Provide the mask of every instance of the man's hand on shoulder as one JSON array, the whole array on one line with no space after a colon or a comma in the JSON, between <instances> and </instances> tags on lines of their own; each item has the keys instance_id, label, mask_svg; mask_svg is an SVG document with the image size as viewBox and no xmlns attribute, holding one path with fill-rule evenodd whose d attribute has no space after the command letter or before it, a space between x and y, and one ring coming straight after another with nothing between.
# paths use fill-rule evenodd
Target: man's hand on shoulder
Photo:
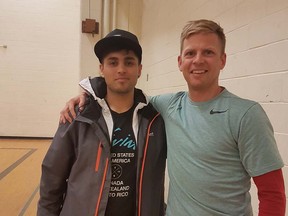
<instances>
[{"instance_id":1,"label":"man's hand on shoulder","mask_svg":"<svg viewBox=\"0 0 288 216\"><path fill-rule=\"evenodd\" d=\"M78 104L79 108L79 112L81 112L84 108L87 95L85 92L84 92L79 95L75 97L70 99L66 104L64 108L61 110L60 115L59 123L61 124L62 122L63 124L67 121L71 123L76 117L77 116L75 110L75 108Z\"/></svg>"}]
</instances>

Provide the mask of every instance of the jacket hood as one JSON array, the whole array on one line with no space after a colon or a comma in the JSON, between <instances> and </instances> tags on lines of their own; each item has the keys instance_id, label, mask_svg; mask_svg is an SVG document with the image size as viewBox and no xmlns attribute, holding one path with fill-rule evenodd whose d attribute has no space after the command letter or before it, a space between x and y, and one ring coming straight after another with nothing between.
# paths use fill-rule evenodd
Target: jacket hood
<instances>
[{"instance_id":1,"label":"jacket hood","mask_svg":"<svg viewBox=\"0 0 288 216\"><path fill-rule=\"evenodd\" d=\"M99 120L102 115L106 123L109 138L112 139L113 121L110 110L109 106L106 102L105 97L107 93L107 86L103 77L97 77L95 78L87 78L81 81L79 84L90 96L89 96L87 105L81 114L77 118L78 120L83 121L90 123ZM134 95L134 101L135 107L133 115L133 121L132 126L137 143L137 136L139 128L139 114L144 118L150 119L152 117L156 116L158 112L154 109L151 103L149 103L148 98L140 89L135 88ZM100 111L96 111L97 108Z\"/></svg>"},{"instance_id":2,"label":"jacket hood","mask_svg":"<svg viewBox=\"0 0 288 216\"><path fill-rule=\"evenodd\" d=\"M107 86L104 78L102 77L98 77L92 78L88 77L80 81L79 84L89 95L93 96L94 100L97 100L98 102L101 100L103 100L107 93ZM135 103L142 103L146 105L147 105L149 101L147 96L142 92L142 90L135 88L135 92L134 96L135 100Z\"/></svg>"}]
</instances>

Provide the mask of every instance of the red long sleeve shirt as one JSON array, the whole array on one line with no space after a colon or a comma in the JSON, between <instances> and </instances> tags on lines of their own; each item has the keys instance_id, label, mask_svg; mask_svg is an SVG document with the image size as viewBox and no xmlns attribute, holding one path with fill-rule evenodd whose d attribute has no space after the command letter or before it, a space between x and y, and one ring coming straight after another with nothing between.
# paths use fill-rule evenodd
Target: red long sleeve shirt
<instances>
[{"instance_id":1,"label":"red long sleeve shirt","mask_svg":"<svg viewBox=\"0 0 288 216\"><path fill-rule=\"evenodd\" d=\"M285 190L283 174L281 169L273 171L272 171L262 175L254 177L253 178L254 181L258 190L259 208L259 216L285 216L286 202Z\"/></svg>"}]
</instances>

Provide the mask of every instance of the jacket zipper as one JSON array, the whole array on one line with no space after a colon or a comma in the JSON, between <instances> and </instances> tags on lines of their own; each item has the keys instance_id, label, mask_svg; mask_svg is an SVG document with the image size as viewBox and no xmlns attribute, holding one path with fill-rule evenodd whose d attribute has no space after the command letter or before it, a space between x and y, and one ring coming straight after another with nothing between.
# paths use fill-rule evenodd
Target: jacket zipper
<instances>
[{"instance_id":1,"label":"jacket zipper","mask_svg":"<svg viewBox=\"0 0 288 216\"><path fill-rule=\"evenodd\" d=\"M98 147L97 155L95 167L95 171L97 172L99 168L100 161L103 147L102 143L100 142L99 146Z\"/></svg>"},{"instance_id":2,"label":"jacket zipper","mask_svg":"<svg viewBox=\"0 0 288 216\"><path fill-rule=\"evenodd\" d=\"M104 186L107 173L108 166L109 162L108 158L106 158L105 167L102 180L101 185L100 191L99 193L98 200L96 206L96 208L94 216L98 216L98 213L101 200L103 192L103 190Z\"/></svg>"},{"instance_id":3,"label":"jacket zipper","mask_svg":"<svg viewBox=\"0 0 288 216\"><path fill-rule=\"evenodd\" d=\"M96 208L94 216L97 216L99 211L99 208L103 192L103 190L107 173L108 166L109 162L108 158L106 158L105 166L103 175L101 185L99 194L98 199L96 206ZM98 148L97 156L95 166L95 172L98 172L101 159L102 156L103 146L102 142L100 142Z\"/></svg>"},{"instance_id":4,"label":"jacket zipper","mask_svg":"<svg viewBox=\"0 0 288 216\"><path fill-rule=\"evenodd\" d=\"M149 141L149 137L151 126L156 118L161 114L159 112L152 120L149 124L147 131L146 137L145 148L144 150L142 164L140 176L139 189L138 206L138 216L141 216L141 210L142 194L142 186L144 170L146 159L147 152Z\"/></svg>"}]
</instances>

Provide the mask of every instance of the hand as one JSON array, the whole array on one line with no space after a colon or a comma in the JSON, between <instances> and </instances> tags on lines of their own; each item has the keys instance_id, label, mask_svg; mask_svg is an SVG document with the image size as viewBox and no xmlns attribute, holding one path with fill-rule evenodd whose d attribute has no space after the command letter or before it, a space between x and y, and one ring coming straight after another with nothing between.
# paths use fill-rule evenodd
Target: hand
<instances>
[{"instance_id":1,"label":"hand","mask_svg":"<svg viewBox=\"0 0 288 216\"><path fill-rule=\"evenodd\" d=\"M76 105L79 105L79 111L80 113L83 109L85 104L86 98L86 94L84 91L83 93L71 99L66 103L65 107L61 110L60 115L59 123L63 123L63 125L67 121L71 123L76 117L75 108Z\"/></svg>"}]
</instances>

